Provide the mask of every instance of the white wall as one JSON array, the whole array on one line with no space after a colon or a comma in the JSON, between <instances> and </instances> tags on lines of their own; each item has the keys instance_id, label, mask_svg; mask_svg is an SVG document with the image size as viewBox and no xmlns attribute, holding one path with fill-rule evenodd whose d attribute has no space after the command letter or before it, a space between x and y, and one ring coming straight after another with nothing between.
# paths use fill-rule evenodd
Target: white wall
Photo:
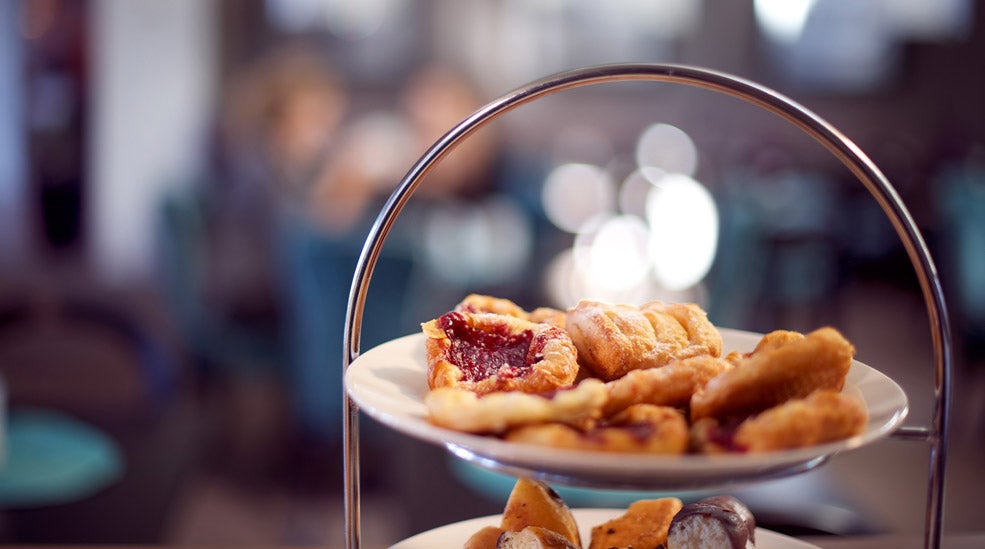
<instances>
[{"instance_id":1,"label":"white wall","mask_svg":"<svg viewBox=\"0 0 985 549\"><path fill-rule=\"evenodd\" d=\"M95 268L110 280L122 282L148 274L153 262L153 227L155 211L160 195L170 186L186 184L199 168L204 150L204 139L217 85L218 12L215 0L96 0L91 6L91 123L89 229Z\"/></svg>"}]
</instances>

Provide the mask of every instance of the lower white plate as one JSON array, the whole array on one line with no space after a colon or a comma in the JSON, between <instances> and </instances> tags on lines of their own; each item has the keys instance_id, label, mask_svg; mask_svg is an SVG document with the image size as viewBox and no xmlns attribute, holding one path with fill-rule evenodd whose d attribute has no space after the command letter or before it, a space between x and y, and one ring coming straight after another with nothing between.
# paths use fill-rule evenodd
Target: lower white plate
<instances>
[{"instance_id":1,"label":"lower white plate","mask_svg":"<svg viewBox=\"0 0 985 549\"><path fill-rule=\"evenodd\" d=\"M502 515L493 515L450 524L413 536L393 545L391 549L431 549L460 548L476 532L483 527L498 525ZM592 527L625 513L625 509L574 509L573 513L578 523L583 545L587 547L591 536ZM756 528L756 549L818 549L815 545L762 528Z\"/></svg>"},{"instance_id":2,"label":"lower white plate","mask_svg":"<svg viewBox=\"0 0 985 549\"><path fill-rule=\"evenodd\" d=\"M662 456L567 450L507 442L493 436L481 436L440 428L428 422L424 397L427 391L424 334L415 334L390 341L361 354L346 371L345 382L349 396L360 409L377 421L409 436L444 446L456 456L484 467L516 476L532 476L549 482L620 488L692 489L734 485L803 472L819 465L836 453L862 446L889 434L901 424L908 412L908 401L902 389L886 375L858 361L853 361L843 391L858 395L868 408L869 420L863 433L841 441L800 449L757 454L697 455ZM761 338L760 334L721 328L725 351L751 351Z\"/></svg>"}]
</instances>

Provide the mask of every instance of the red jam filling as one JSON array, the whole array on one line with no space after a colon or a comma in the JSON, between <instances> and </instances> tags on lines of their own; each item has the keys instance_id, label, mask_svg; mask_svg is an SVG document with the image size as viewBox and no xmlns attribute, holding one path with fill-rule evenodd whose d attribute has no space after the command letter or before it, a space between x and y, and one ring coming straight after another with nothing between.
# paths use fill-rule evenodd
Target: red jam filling
<instances>
[{"instance_id":1,"label":"red jam filling","mask_svg":"<svg viewBox=\"0 0 985 549\"><path fill-rule=\"evenodd\" d=\"M735 441L735 437L740 421L732 420L712 427L708 432L708 438L710 442L730 452L745 452L747 449L740 445Z\"/></svg>"},{"instance_id":2,"label":"red jam filling","mask_svg":"<svg viewBox=\"0 0 985 549\"><path fill-rule=\"evenodd\" d=\"M451 341L447 357L450 362L460 368L464 374L463 381L476 382L494 375L506 378L517 378L526 375L540 358L545 343L540 339L532 346L533 332L528 329L516 334L510 333L509 326L505 324L485 329L478 329L470 325L465 316L458 312L451 312L439 317L439 324Z\"/></svg>"}]
</instances>

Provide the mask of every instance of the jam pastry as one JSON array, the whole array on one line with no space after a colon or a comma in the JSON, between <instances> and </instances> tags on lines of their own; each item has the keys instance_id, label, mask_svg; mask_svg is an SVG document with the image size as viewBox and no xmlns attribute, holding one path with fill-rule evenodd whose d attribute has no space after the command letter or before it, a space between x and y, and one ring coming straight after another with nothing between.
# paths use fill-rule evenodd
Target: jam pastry
<instances>
[{"instance_id":1,"label":"jam pastry","mask_svg":"<svg viewBox=\"0 0 985 549\"><path fill-rule=\"evenodd\" d=\"M705 354L720 356L722 348L721 335L698 306L691 304L664 304L656 301L640 307L583 300L567 312L566 328L578 351L579 360L597 376L607 381L619 378L634 370L664 366L674 360Z\"/></svg>"},{"instance_id":2,"label":"jam pastry","mask_svg":"<svg viewBox=\"0 0 985 549\"><path fill-rule=\"evenodd\" d=\"M564 311L548 307L540 307L528 312L510 300L479 294L469 294L455 307L455 311L472 313L485 312L507 315L537 323L548 323L564 330L566 315Z\"/></svg>"},{"instance_id":3,"label":"jam pastry","mask_svg":"<svg viewBox=\"0 0 985 549\"><path fill-rule=\"evenodd\" d=\"M557 422L566 424L583 425L590 423L600 417L607 393L604 383L596 379L586 379L574 387L543 394L532 394L515 391L492 392L481 395L467 389L445 388L434 389L425 395L424 402L428 410L428 419L433 424L454 430L473 433L501 433L513 427L532 424Z\"/></svg>"},{"instance_id":4,"label":"jam pastry","mask_svg":"<svg viewBox=\"0 0 985 549\"><path fill-rule=\"evenodd\" d=\"M578 372L577 352L569 336L564 330L548 324L536 323L512 316L495 313L452 311L422 325L423 332L427 337L425 345L428 368L428 385L431 390L442 387L462 388L481 394L499 391L518 391L530 393L546 392L569 386L574 382Z\"/></svg>"},{"instance_id":5,"label":"jam pastry","mask_svg":"<svg viewBox=\"0 0 985 549\"><path fill-rule=\"evenodd\" d=\"M714 378L692 396L690 404L691 421L695 421L709 417L724 419L735 417L745 418L793 398L802 398L819 389L841 391L856 349L835 328L825 327L814 331L801 338L793 336L769 336L769 341L740 361L736 367Z\"/></svg>"},{"instance_id":6,"label":"jam pastry","mask_svg":"<svg viewBox=\"0 0 985 549\"><path fill-rule=\"evenodd\" d=\"M660 454L685 454L689 444L689 428L684 416L674 408L642 404L638 404L629 407L615 415L590 427L582 429L559 423L535 424L519 427L506 432L503 439L513 442L570 449L609 452Z\"/></svg>"},{"instance_id":7,"label":"jam pastry","mask_svg":"<svg viewBox=\"0 0 985 549\"><path fill-rule=\"evenodd\" d=\"M660 548L667 540L668 530L673 519L683 506L681 500L671 497L658 499L636 501L629 506L624 514L592 528L589 549L605 549L634 547L641 548Z\"/></svg>"},{"instance_id":8,"label":"jam pastry","mask_svg":"<svg viewBox=\"0 0 985 549\"><path fill-rule=\"evenodd\" d=\"M504 298L500 298L479 294L470 294L457 304L454 310L459 312L476 313L484 312L489 313L501 314L527 320L529 315L524 309L510 300Z\"/></svg>"}]
</instances>

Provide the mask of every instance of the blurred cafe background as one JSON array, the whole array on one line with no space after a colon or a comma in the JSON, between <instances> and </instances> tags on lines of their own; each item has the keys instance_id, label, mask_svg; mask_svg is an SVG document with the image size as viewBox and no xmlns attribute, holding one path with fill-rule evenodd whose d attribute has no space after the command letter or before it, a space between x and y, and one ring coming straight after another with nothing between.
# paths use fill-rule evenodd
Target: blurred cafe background
<instances>
[{"instance_id":1,"label":"blurred cafe background","mask_svg":"<svg viewBox=\"0 0 985 549\"><path fill-rule=\"evenodd\" d=\"M981 530L985 414L985 13L975 0L568 1L546 0L1 0L0 7L0 374L3 380L3 460L0 469L0 541L15 543L98 543L333 546L342 543L341 377L344 312L357 255L383 202L407 170L437 138L476 108L529 81L566 69L611 62L685 63L721 70L765 84L805 105L854 140L891 179L934 253L947 297L955 344L955 389L945 509L946 532ZM675 84L624 81L565 91L513 110L474 134L428 174L391 231L372 279L362 331L362 349L411 332L473 291L509 298L526 307L568 307L582 297L637 303L656 299L697 301L718 325L760 331L837 326L856 344L859 359L897 379L911 399L910 425L924 425L932 417L933 359L926 308L901 243L873 197L826 149L769 112L721 94ZM922 533L929 448L919 443L888 439L843 456L806 475L738 489L764 527L792 534ZM443 450L393 433L367 418L361 422L362 512L365 543L384 545L435 526L500 511L512 480L450 460ZM559 488L572 506L621 506L643 494Z\"/></svg>"}]
</instances>

